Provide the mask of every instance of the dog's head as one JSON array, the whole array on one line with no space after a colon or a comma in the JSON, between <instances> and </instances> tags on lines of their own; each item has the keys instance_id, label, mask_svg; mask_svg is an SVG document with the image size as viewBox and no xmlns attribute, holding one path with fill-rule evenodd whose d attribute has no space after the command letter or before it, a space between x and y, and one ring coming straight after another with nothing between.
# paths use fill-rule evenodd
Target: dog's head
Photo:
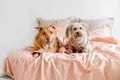
<instances>
[{"instance_id":1,"label":"dog's head","mask_svg":"<svg viewBox=\"0 0 120 80\"><path fill-rule=\"evenodd\" d=\"M69 38L73 38L74 40L81 41L82 39L87 37L88 35L88 26L89 28L88 24L84 23L86 22L80 21L74 21L76 22L71 22L66 31L66 37Z\"/></svg>"},{"instance_id":2,"label":"dog's head","mask_svg":"<svg viewBox=\"0 0 120 80\"><path fill-rule=\"evenodd\" d=\"M49 25L51 26L47 26L35 27L39 32L38 31L37 38L39 38L41 41L41 43L49 45L55 40L57 36L56 27L54 24Z\"/></svg>"}]
</instances>

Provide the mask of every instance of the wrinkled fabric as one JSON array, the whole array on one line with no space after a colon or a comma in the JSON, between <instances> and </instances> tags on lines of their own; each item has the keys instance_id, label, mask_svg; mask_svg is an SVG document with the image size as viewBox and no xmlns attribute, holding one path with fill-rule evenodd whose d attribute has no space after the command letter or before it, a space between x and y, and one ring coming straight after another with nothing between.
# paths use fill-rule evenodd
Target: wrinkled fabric
<instances>
[{"instance_id":1,"label":"wrinkled fabric","mask_svg":"<svg viewBox=\"0 0 120 80\"><path fill-rule=\"evenodd\" d=\"M51 53L47 53L45 52L41 53L39 57L38 58L34 58L31 53L32 53L33 48L28 48L11 52L5 60L4 67L4 74L9 76L15 79L16 80L120 80L120 46L119 41L113 38L98 38L90 41L90 44L92 48L92 51L89 53L74 54L56 53L58 54Z\"/></svg>"}]
</instances>

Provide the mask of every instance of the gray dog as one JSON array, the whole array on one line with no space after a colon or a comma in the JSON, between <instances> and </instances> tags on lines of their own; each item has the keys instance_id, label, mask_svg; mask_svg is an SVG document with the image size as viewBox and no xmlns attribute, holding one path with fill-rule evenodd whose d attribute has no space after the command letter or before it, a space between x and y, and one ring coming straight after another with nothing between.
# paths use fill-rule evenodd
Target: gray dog
<instances>
[{"instance_id":1,"label":"gray dog","mask_svg":"<svg viewBox=\"0 0 120 80\"><path fill-rule=\"evenodd\" d=\"M68 38L68 42L67 40L65 47L68 52L73 53L77 53L88 52L89 51L88 48L88 33L89 25L85 23L85 22L80 19L73 19L67 28L66 33L66 37Z\"/></svg>"}]
</instances>

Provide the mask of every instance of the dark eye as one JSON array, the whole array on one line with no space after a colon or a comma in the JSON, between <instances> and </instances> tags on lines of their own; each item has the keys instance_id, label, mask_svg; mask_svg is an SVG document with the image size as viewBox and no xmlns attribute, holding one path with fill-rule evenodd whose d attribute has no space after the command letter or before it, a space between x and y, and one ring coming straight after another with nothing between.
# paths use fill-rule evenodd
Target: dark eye
<instances>
[{"instance_id":1,"label":"dark eye","mask_svg":"<svg viewBox=\"0 0 120 80\"><path fill-rule=\"evenodd\" d=\"M51 34L54 32L50 31Z\"/></svg>"},{"instance_id":2,"label":"dark eye","mask_svg":"<svg viewBox=\"0 0 120 80\"><path fill-rule=\"evenodd\" d=\"M77 30L77 28L74 28L74 30Z\"/></svg>"},{"instance_id":3,"label":"dark eye","mask_svg":"<svg viewBox=\"0 0 120 80\"><path fill-rule=\"evenodd\" d=\"M80 31L82 28L83 27L80 27Z\"/></svg>"},{"instance_id":4,"label":"dark eye","mask_svg":"<svg viewBox=\"0 0 120 80\"><path fill-rule=\"evenodd\" d=\"M43 36L44 35L47 33L43 32Z\"/></svg>"}]
</instances>

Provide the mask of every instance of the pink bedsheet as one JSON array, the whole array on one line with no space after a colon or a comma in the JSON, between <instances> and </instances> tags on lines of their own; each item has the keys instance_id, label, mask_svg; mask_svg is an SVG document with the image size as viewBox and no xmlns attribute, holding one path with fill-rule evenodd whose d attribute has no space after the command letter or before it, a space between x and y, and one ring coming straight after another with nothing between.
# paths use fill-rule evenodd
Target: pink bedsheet
<instances>
[{"instance_id":1,"label":"pink bedsheet","mask_svg":"<svg viewBox=\"0 0 120 80\"><path fill-rule=\"evenodd\" d=\"M27 48L22 50L16 51L11 52L7 58L5 59L4 70L4 74L8 75L16 80L120 80L120 45L118 41L113 38L109 37L111 38L100 38L92 39L90 42L91 45L93 49L91 53L83 53L79 55L77 54L74 55L72 54L69 55L64 53L59 53L55 54L51 53L42 53L38 58L34 58L31 54L31 50Z\"/></svg>"}]
</instances>

